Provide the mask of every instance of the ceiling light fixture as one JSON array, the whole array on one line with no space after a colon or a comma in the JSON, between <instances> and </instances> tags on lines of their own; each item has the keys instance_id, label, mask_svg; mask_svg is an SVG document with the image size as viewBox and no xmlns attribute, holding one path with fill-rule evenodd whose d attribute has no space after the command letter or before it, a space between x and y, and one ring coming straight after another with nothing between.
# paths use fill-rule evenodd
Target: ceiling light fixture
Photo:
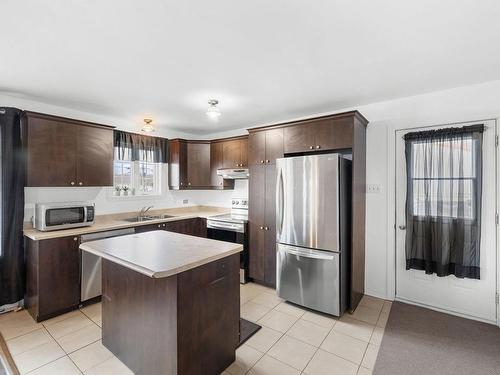
<instances>
[{"instance_id":1,"label":"ceiling light fixture","mask_svg":"<svg viewBox=\"0 0 500 375\"><path fill-rule=\"evenodd\" d=\"M151 124L153 120L148 118L147 118L143 120L145 124L143 126L141 130L145 132L154 132L155 130L152 124Z\"/></svg>"},{"instance_id":2,"label":"ceiling light fixture","mask_svg":"<svg viewBox=\"0 0 500 375\"><path fill-rule=\"evenodd\" d=\"M212 120L217 120L221 115L220 109L218 107L219 101L216 99L209 99L208 102L209 106L206 113L208 117Z\"/></svg>"}]
</instances>

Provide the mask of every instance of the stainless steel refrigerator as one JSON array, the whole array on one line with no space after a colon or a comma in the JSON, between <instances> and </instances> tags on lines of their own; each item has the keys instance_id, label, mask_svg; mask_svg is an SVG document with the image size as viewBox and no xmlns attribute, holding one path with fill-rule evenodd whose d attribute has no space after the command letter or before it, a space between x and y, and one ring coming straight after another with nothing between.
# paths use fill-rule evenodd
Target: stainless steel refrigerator
<instances>
[{"instance_id":1,"label":"stainless steel refrigerator","mask_svg":"<svg viewBox=\"0 0 500 375\"><path fill-rule=\"evenodd\" d=\"M321 154L283 158L276 160L277 174L276 204L277 254L277 293L283 299L312 309L338 316L342 315L348 305L348 268L351 238L350 218L351 196L351 162L348 157L340 154Z\"/></svg>"}]
</instances>

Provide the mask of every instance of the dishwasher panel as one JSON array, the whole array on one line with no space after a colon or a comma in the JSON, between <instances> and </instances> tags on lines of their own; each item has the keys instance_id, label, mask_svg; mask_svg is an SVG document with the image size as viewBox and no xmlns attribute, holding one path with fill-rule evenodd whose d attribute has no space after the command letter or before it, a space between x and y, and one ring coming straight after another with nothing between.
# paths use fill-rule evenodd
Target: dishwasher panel
<instances>
[{"instance_id":1,"label":"dishwasher panel","mask_svg":"<svg viewBox=\"0 0 500 375\"><path fill-rule=\"evenodd\" d=\"M81 255L81 302L100 296L102 293L102 261L100 257L82 250ZM81 236L81 243L113 237L126 235L135 233L135 228L128 228L124 229L87 234Z\"/></svg>"}]
</instances>

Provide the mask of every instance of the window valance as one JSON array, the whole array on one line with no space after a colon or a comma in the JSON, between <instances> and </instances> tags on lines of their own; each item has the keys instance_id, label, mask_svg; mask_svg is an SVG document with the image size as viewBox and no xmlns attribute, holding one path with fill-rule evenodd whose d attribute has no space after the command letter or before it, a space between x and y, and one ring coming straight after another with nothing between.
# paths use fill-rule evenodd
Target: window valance
<instances>
[{"instance_id":1,"label":"window valance","mask_svg":"<svg viewBox=\"0 0 500 375\"><path fill-rule=\"evenodd\" d=\"M159 163L168 163L168 139L159 137L148 136L140 134L127 132L118 130L114 130L114 136L115 158L119 160L130 160L135 161L140 160Z\"/></svg>"}]
</instances>

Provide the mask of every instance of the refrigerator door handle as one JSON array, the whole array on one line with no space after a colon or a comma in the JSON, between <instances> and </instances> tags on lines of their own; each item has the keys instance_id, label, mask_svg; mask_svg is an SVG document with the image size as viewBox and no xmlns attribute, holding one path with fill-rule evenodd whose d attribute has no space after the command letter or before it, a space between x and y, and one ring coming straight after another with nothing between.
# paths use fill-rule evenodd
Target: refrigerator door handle
<instances>
[{"instance_id":1,"label":"refrigerator door handle","mask_svg":"<svg viewBox=\"0 0 500 375\"><path fill-rule=\"evenodd\" d=\"M276 203L277 205L277 238L280 238L282 233L284 217L284 179L283 175L282 168L279 168L277 175Z\"/></svg>"},{"instance_id":2,"label":"refrigerator door handle","mask_svg":"<svg viewBox=\"0 0 500 375\"><path fill-rule=\"evenodd\" d=\"M334 256L333 255L329 255L322 252L311 250L310 251L304 250L294 249L296 248L283 247L282 249L287 253L293 255L300 256L300 257L316 259L321 260L333 260Z\"/></svg>"}]
</instances>

